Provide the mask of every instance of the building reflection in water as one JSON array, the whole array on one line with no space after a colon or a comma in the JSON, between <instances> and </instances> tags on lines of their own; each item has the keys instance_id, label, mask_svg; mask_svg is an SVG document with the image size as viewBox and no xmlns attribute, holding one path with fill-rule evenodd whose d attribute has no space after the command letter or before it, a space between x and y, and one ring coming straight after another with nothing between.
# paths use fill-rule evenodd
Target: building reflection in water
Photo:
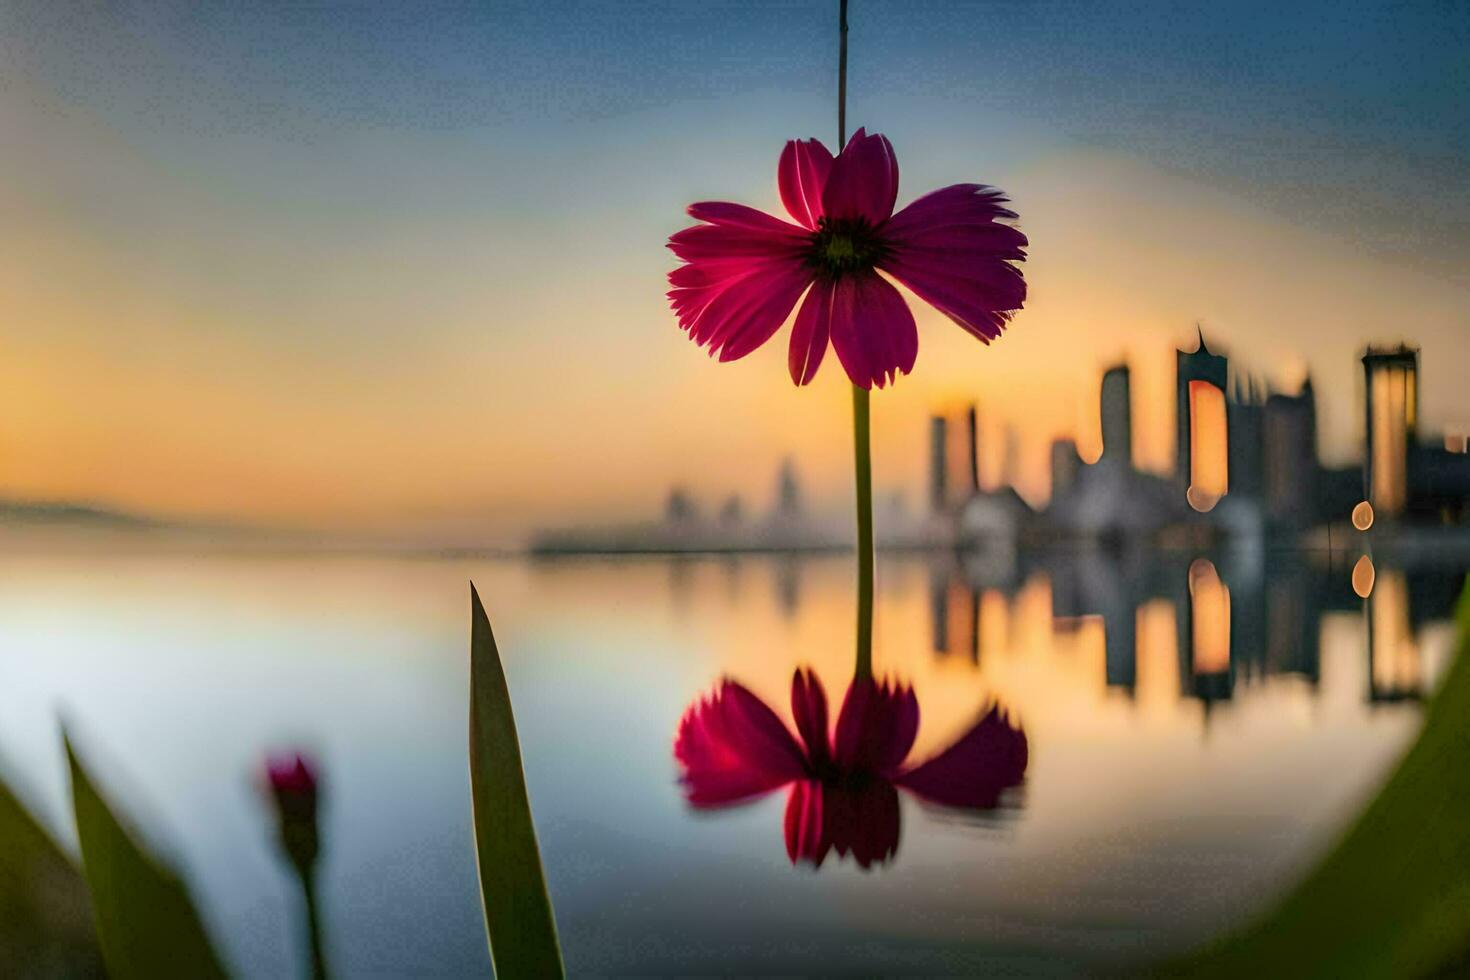
<instances>
[{"instance_id":1,"label":"building reflection in water","mask_svg":"<svg viewBox=\"0 0 1470 980\"><path fill-rule=\"evenodd\" d=\"M1451 619L1464 571L1446 566L1380 565L1364 554L1349 568L1327 556L1303 552L1228 553L1202 557L1179 554L1090 551L1046 554L1025 562L994 563L955 559L930 566L930 618L934 655L985 665L988 639L999 631L1024 629L1025 597L1038 589L1049 594L1052 636L1079 635L1101 625L1103 684L1133 699L1139 681L1139 662L1157 664L1165 650L1177 664L1177 697L1201 703L1205 710L1236 697L1237 687L1292 677L1315 693L1321 681L1321 640L1324 614L1362 612L1366 619L1364 656L1370 704L1421 699L1427 690L1420 631L1428 624Z\"/></svg>"},{"instance_id":2,"label":"building reflection in water","mask_svg":"<svg viewBox=\"0 0 1470 980\"><path fill-rule=\"evenodd\" d=\"M1198 559L1189 566L1187 577L1188 599L1187 616L1180 618L1182 640L1181 649L1189 652L1188 687L1183 693L1194 696L1206 704L1229 699L1233 689L1231 646L1231 609L1229 588L1222 581L1213 563L1206 559Z\"/></svg>"},{"instance_id":3,"label":"building reflection in water","mask_svg":"<svg viewBox=\"0 0 1470 980\"><path fill-rule=\"evenodd\" d=\"M1370 593L1364 601L1368 635L1369 681L1369 699L1373 702L1420 700L1423 695L1421 648L1415 637L1410 615L1410 595L1404 572L1386 569L1381 575L1376 575Z\"/></svg>"},{"instance_id":4,"label":"building reflection in water","mask_svg":"<svg viewBox=\"0 0 1470 980\"><path fill-rule=\"evenodd\" d=\"M774 580L777 603L786 621L794 620L800 608L801 596L801 574L802 564L799 556L788 554L778 558Z\"/></svg>"},{"instance_id":5,"label":"building reflection in water","mask_svg":"<svg viewBox=\"0 0 1470 980\"><path fill-rule=\"evenodd\" d=\"M967 584L962 576L942 567L931 569L931 623L932 645L934 652L945 656L962 658L978 665L981 598L980 590Z\"/></svg>"}]
</instances>

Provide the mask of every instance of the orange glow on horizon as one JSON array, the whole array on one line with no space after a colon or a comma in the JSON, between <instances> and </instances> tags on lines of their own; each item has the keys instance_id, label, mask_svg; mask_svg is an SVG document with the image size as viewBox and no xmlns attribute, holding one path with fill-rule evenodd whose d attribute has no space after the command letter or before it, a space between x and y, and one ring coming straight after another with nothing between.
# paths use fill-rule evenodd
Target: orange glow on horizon
<instances>
[{"instance_id":1,"label":"orange glow on horizon","mask_svg":"<svg viewBox=\"0 0 1470 980\"><path fill-rule=\"evenodd\" d=\"M668 259L649 225L649 207L665 207L675 228L683 198L609 194L597 235L588 235L576 289L537 264L543 252L567 248L554 214L544 228L423 214L386 215L372 245L344 248L337 214L299 215L301 236L281 242L278 213L240 214L235 201L196 187L199 214L217 206L247 232L228 262L200 262L200 249L222 242L183 211L159 217L182 232L145 251L132 247L132 228L98 229L68 210L30 208L0 231L0 241L29 260L0 269L0 315L9 324L0 359L0 497L88 502L148 514L335 529L496 528L510 538L540 526L654 517L671 484L686 483L707 508L737 492L751 514L767 508L779 459L793 455L814 506L851 508L850 388L832 353L812 386L795 390L786 374L787 325L763 349L735 364L715 364L681 336L661 297ZM1134 463L1145 471L1170 472L1174 458L1173 352L1197 316L1218 317L1222 341L1261 370L1306 356L1319 392L1325 462L1355 459L1362 422L1352 365L1359 343L1414 300L1415 339L1425 348L1422 423L1437 424L1457 408L1449 352L1461 337L1467 292L1240 204L1233 196L1112 154L1051 151L995 179L1013 193L1034 246L1025 267L1032 295L1002 338L987 348L910 294L921 341L915 372L873 398L875 491L904 491L910 513L923 508L928 414L951 399L978 400L986 424L1017 430L1017 489L1034 504L1049 495L1049 441L1074 435L1084 461L1098 458L1098 366L1126 360L1131 370ZM780 212L769 171L729 195ZM140 160L162 201L175 176ZM1152 229L1145 239L1119 238L1119 215ZM1292 263L1260 264L1262 249L1294 256ZM1212 227L1212 245L1200 245L1200 226ZM1280 322L1305 324L1284 339ZM79 147L109 152L77 133Z\"/></svg>"}]
</instances>

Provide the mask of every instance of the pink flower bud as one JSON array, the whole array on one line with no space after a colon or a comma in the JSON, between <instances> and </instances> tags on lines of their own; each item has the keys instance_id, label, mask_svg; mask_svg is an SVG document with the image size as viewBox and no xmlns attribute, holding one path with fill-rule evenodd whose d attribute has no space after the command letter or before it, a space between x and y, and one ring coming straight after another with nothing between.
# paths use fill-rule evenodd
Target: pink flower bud
<instances>
[{"instance_id":1,"label":"pink flower bud","mask_svg":"<svg viewBox=\"0 0 1470 980\"><path fill-rule=\"evenodd\" d=\"M287 797L315 797L317 790L317 782L314 767L307 762L303 755L294 752L268 755L265 765L266 779L271 790L278 798Z\"/></svg>"},{"instance_id":2,"label":"pink flower bud","mask_svg":"<svg viewBox=\"0 0 1470 980\"><path fill-rule=\"evenodd\" d=\"M278 824L280 844L287 857L304 874L308 873L319 852L318 809L319 788L314 764L309 763L300 752L270 753L266 759L263 772L264 791L273 804Z\"/></svg>"}]
</instances>

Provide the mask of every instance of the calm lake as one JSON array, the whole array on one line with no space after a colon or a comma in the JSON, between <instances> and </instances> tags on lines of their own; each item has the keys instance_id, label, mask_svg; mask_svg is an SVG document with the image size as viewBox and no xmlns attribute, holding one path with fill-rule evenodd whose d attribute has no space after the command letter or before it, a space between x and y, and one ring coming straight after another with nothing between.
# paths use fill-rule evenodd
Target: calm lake
<instances>
[{"instance_id":1,"label":"calm lake","mask_svg":"<svg viewBox=\"0 0 1470 980\"><path fill-rule=\"evenodd\" d=\"M550 886L571 974L688 972L936 972L1002 968L1025 975L1125 966L1189 947L1260 912L1335 841L1416 735L1427 693L1451 654L1448 614L1461 575L1356 565L1357 556L1231 555L1074 556L970 560L880 556L876 670L913 683L922 710L916 757L937 751L998 699L1024 727L1031 745L1027 783L1008 809L978 821L902 799L902 841L892 862L866 872L832 855L819 871L790 865L782 838L783 794L719 813L691 813L680 794L670 747L681 712L723 674L738 678L788 719L792 669L812 665L836 702L851 675L855 596L850 558L441 559L187 554L174 551L24 547L0 553L0 772L72 847L58 718L64 718L96 775L156 846L181 865L228 960L243 976L290 976L300 965L293 883L274 856L269 818L251 778L265 749L300 744L320 758L326 790L323 902L330 957L342 977L488 974L471 835L466 748L468 581L479 586L505 659Z\"/></svg>"}]
</instances>

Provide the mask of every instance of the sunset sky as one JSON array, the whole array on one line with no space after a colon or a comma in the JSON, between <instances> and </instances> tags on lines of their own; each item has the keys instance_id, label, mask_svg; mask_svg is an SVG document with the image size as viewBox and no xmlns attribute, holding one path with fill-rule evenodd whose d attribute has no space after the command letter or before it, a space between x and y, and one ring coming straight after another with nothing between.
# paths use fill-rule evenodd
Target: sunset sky
<instances>
[{"instance_id":1,"label":"sunset sky","mask_svg":"<svg viewBox=\"0 0 1470 980\"><path fill-rule=\"evenodd\" d=\"M756 512L769 505L779 459L794 455L813 498L836 509L851 494L848 384L832 358L809 389L794 389L785 371L785 331L747 360L720 366L681 335L662 297L672 257L662 246L692 200L732 199L776 211L775 160L786 138L835 138L835 2L391 5L62 4L0 0L0 499L78 500L161 515L509 540L536 526L655 514L670 483L684 483L710 503L738 491ZM1008 190L1031 242L1031 300L1004 338L987 349L926 308L916 371L874 398L876 483L920 504L929 411L976 398L993 444L1006 423L1020 434L1022 491L1045 499L1047 440L1071 433L1096 452L1096 379L1117 358L1133 362L1137 462L1159 469L1172 461L1172 347L1192 342L1195 321L1240 365L1292 390L1309 369L1318 390L1324 456L1342 462L1361 451L1358 351L1367 340L1421 344L1424 426L1470 424L1470 6L1452 3L1153 4L852 2L849 121L889 135L901 166L900 204L942 184L979 179Z\"/></svg>"}]
</instances>

